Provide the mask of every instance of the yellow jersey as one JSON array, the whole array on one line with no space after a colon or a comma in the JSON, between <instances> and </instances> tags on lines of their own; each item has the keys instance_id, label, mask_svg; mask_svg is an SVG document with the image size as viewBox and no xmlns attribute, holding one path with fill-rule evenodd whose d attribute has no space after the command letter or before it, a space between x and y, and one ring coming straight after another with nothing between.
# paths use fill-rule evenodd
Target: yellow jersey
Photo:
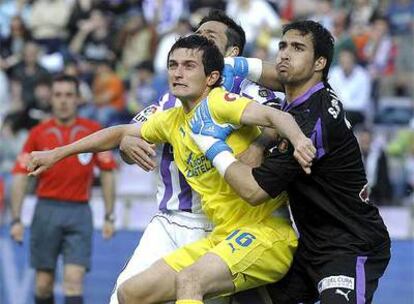
<instances>
[{"instance_id":1,"label":"yellow jersey","mask_svg":"<svg viewBox=\"0 0 414 304\"><path fill-rule=\"evenodd\" d=\"M272 216L274 210L287 201L287 194L283 193L276 198L254 207L239 197L200 150L191 137L189 123L198 105L189 112L185 113L183 107L178 107L154 114L142 125L141 132L142 138L152 143L169 143L173 148L173 155L178 168L184 176L194 191L200 195L203 211L215 226L211 236L222 238L238 227L260 222L265 219ZM221 88L214 88L207 97L209 109L213 119L219 123L230 123L238 128L228 137L226 141L236 155L244 152L260 133L260 129L255 126L240 126L240 118L245 108L252 100L226 91Z\"/></svg>"}]
</instances>

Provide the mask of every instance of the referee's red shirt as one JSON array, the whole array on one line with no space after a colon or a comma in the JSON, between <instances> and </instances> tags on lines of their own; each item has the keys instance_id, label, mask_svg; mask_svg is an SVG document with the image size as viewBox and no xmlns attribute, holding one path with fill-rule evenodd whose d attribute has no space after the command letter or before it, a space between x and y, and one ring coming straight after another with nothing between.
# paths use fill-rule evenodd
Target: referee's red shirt
<instances>
[{"instance_id":1,"label":"referee's red shirt","mask_svg":"<svg viewBox=\"0 0 414 304\"><path fill-rule=\"evenodd\" d=\"M107 151L95 154L89 153L78 154L64 159L60 161L39 176L36 192L38 197L69 201L79 202L88 201L90 196L90 191L93 178L93 169L95 165L102 170L112 170L117 167L112 152ZM94 132L101 129L100 125L94 121L82 118L77 118L75 122L70 126L63 126L56 123L55 119L51 119L38 125L31 130L22 151L17 159L12 174L23 173L27 174L26 166L30 152L35 151L50 150L57 147L69 144Z\"/></svg>"}]
</instances>

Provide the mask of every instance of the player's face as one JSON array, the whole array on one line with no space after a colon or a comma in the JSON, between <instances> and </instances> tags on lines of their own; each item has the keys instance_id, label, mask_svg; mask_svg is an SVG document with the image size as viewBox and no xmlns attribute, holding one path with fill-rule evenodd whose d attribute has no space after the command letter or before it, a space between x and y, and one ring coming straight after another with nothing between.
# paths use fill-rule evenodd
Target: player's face
<instances>
[{"instance_id":1,"label":"player's face","mask_svg":"<svg viewBox=\"0 0 414 304\"><path fill-rule=\"evenodd\" d=\"M303 36L298 30L288 30L279 43L279 50L276 59L276 69L278 73L280 82L285 85L303 83L310 79L313 75L315 70L314 49L310 34Z\"/></svg>"},{"instance_id":2,"label":"player's face","mask_svg":"<svg viewBox=\"0 0 414 304\"><path fill-rule=\"evenodd\" d=\"M168 77L170 90L175 96L183 101L190 100L192 101L197 99L208 89L207 82L208 76L205 75L202 59L202 55L203 51L192 49L180 48L173 51L170 55L168 63Z\"/></svg>"},{"instance_id":3,"label":"player's face","mask_svg":"<svg viewBox=\"0 0 414 304\"><path fill-rule=\"evenodd\" d=\"M61 81L63 82L54 82L52 86L52 94L51 103L53 115L60 121L65 122L70 120L76 117L78 96L75 84L71 82Z\"/></svg>"},{"instance_id":4,"label":"player's face","mask_svg":"<svg viewBox=\"0 0 414 304\"><path fill-rule=\"evenodd\" d=\"M223 55L224 56L229 56L230 54L229 55L230 50L226 48L228 41L226 34L227 29L226 25L220 22L214 21L209 21L205 23L204 23L197 29L196 34L202 35L203 36L211 40L215 43L219 50Z\"/></svg>"}]
</instances>

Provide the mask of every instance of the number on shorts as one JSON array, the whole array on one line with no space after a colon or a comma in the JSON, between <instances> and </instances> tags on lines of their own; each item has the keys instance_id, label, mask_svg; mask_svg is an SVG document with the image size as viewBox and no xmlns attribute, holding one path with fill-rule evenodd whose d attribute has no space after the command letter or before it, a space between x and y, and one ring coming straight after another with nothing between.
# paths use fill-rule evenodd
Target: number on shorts
<instances>
[{"instance_id":1,"label":"number on shorts","mask_svg":"<svg viewBox=\"0 0 414 304\"><path fill-rule=\"evenodd\" d=\"M246 247L250 245L256 238L253 234L242 232L239 235L240 230L239 229L234 231L226 238L226 240L230 240L234 238L237 234L238 235L236 239L235 240L237 244L243 247Z\"/></svg>"}]
</instances>

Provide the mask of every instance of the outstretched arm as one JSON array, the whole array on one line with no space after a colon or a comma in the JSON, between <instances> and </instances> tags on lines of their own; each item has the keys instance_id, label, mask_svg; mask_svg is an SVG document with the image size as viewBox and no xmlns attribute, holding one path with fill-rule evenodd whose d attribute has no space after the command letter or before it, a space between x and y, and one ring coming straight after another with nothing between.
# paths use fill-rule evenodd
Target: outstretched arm
<instances>
[{"instance_id":1,"label":"outstretched arm","mask_svg":"<svg viewBox=\"0 0 414 304\"><path fill-rule=\"evenodd\" d=\"M36 151L31 153L27 168L31 173L28 174L35 177L49 168L58 161L64 158L75 154L89 152L100 152L112 149L118 146L122 140L123 136L130 135L140 136L140 126L133 124L129 124L125 125L120 125L100 130L71 144L53 149L49 151Z\"/></svg>"}]
</instances>

